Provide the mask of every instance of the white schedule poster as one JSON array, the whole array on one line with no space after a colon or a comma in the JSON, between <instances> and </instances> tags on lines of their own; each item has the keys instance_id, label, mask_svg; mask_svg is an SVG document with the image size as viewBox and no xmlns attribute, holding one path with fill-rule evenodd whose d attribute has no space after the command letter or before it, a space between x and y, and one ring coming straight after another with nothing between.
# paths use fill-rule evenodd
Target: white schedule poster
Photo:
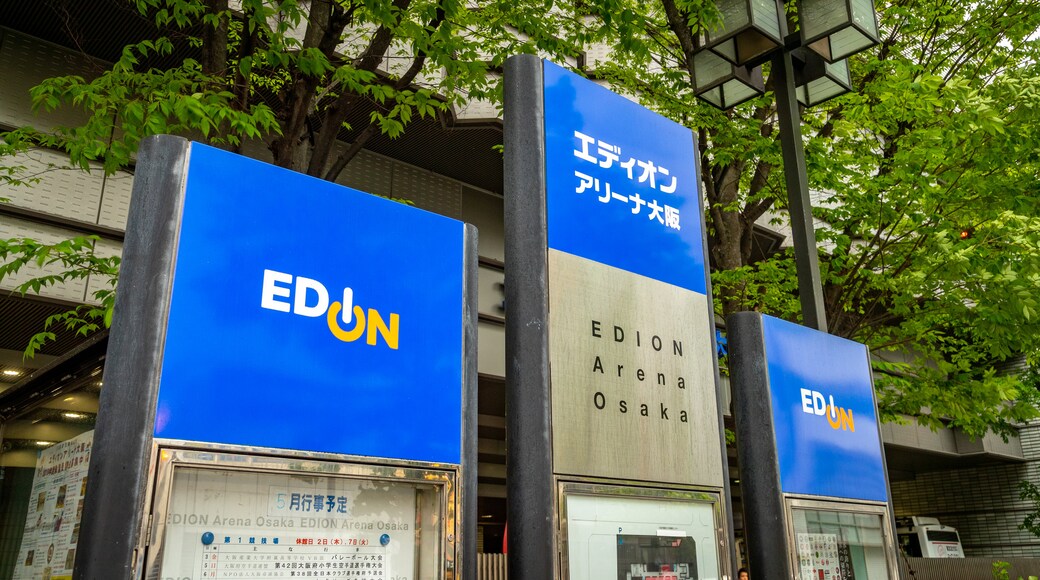
<instances>
[{"instance_id":1,"label":"white schedule poster","mask_svg":"<svg viewBox=\"0 0 1040 580\"><path fill-rule=\"evenodd\" d=\"M566 514L569 579L577 580L718 580L722 577L719 571L716 510L713 503L641 497L569 494L566 498Z\"/></svg>"},{"instance_id":2,"label":"white schedule poster","mask_svg":"<svg viewBox=\"0 0 1040 580\"><path fill-rule=\"evenodd\" d=\"M289 579L304 578L360 580L410 579L415 577L417 529L424 517L414 484L311 475L196 468L176 468L165 522L161 577L203 579Z\"/></svg>"},{"instance_id":3,"label":"white schedule poster","mask_svg":"<svg viewBox=\"0 0 1040 580\"><path fill-rule=\"evenodd\" d=\"M79 536L93 434L89 431L71 439L54 445L40 452L33 481L32 492L17 562L12 580L71 580L75 557L75 551Z\"/></svg>"},{"instance_id":4,"label":"white schedule poster","mask_svg":"<svg viewBox=\"0 0 1040 580\"><path fill-rule=\"evenodd\" d=\"M838 536L834 534L810 533L797 533L799 568L799 579L804 580L838 580L842 578L839 556Z\"/></svg>"}]
</instances>

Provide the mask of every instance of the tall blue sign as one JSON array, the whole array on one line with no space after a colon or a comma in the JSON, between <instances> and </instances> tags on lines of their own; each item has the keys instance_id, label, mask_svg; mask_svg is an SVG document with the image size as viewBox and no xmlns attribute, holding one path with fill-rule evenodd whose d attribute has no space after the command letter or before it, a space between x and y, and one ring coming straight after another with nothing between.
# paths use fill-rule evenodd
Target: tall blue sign
<instances>
[{"instance_id":1,"label":"tall blue sign","mask_svg":"<svg viewBox=\"0 0 1040 580\"><path fill-rule=\"evenodd\" d=\"M702 491L706 510L718 516L703 530L675 529L674 533L700 545L695 566L687 563L691 577L710 578L725 575L729 511L724 507L728 480L714 341L714 322L707 268L696 140L692 131L560 66L521 55L506 62L505 123L506 292L506 348L510 371L509 401L510 528L521 541L511 546L510 577L552 578L559 572L574 580L635 572L612 567L623 558L624 543L605 542L589 553L589 533L603 539L621 526L605 511L595 531L572 522L564 539L552 525L570 517L554 506L572 506L566 480L595 477L598 483L611 482L630 500L642 494L631 485L665 495L694 486ZM637 499L625 505L624 525L645 525L647 530L670 526L668 518Z\"/></svg>"},{"instance_id":2,"label":"tall blue sign","mask_svg":"<svg viewBox=\"0 0 1040 580\"><path fill-rule=\"evenodd\" d=\"M706 295L702 217L698 190L697 155L691 130L551 63L544 63L545 141L549 247Z\"/></svg>"},{"instance_id":3,"label":"tall blue sign","mask_svg":"<svg viewBox=\"0 0 1040 580\"><path fill-rule=\"evenodd\" d=\"M215 557L219 536L231 548L233 532L243 546L271 538L277 548L277 519L238 517L250 505L274 504L287 497L305 511L331 515L332 497L343 510L346 488L296 483L295 491L232 481L292 481L298 477L275 471L347 476L351 488L372 477L438 486L443 518L415 520L413 530L429 529L438 554L404 562L408 570L476 569L476 311L477 232L470 225L166 134L144 138L139 149L101 395L74 571L77 578L124 578L161 573L170 564L196 570ZM223 502L239 511L190 522L191 534L170 514L198 501ZM217 468L204 485L193 470L200 464ZM341 551L349 546L330 537L321 542ZM390 534L369 538L386 547Z\"/></svg>"},{"instance_id":4,"label":"tall blue sign","mask_svg":"<svg viewBox=\"0 0 1040 580\"><path fill-rule=\"evenodd\" d=\"M873 502L888 502L887 476L877 414L869 352L865 345L760 313L744 312L731 315L728 319L731 370L734 388L734 417L746 488L754 495L752 511L770 513L781 508L769 502L779 501L781 495Z\"/></svg>"},{"instance_id":5,"label":"tall blue sign","mask_svg":"<svg viewBox=\"0 0 1040 580\"><path fill-rule=\"evenodd\" d=\"M463 267L464 223L199 144L190 145L185 196L155 422L155 437L460 464L462 432L463 364Z\"/></svg>"},{"instance_id":6,"label":"tall blue sign","mask_svg":"<svg viewBox=\"0 0 1040 580\"><path fill-rule=\"evenodd\" d=\"M548 292L555 465L558 473L722 486L723 477L714 368L712 309L709 299L695 141L690 130L553 63L543 63L544 114L546 249L548 257ZM673 456L637 462L631 460L648 448L672 448ZM695 465L694 457L720 458L716 463ZM657 389L646 389L646 374L650 374Z\"/></svg>"},{"instance_id":7,"label":"tall blue sign","mask_svg":"<svg viewBox=\"0 0 1040 580\"><path fill-rule=\"evenodd\" d=\"M879 501L887 501L888 497L868 350L864 345L769 316L762 316L765 352L782 491L786 493Z\"/></svg>"}]
</instances>

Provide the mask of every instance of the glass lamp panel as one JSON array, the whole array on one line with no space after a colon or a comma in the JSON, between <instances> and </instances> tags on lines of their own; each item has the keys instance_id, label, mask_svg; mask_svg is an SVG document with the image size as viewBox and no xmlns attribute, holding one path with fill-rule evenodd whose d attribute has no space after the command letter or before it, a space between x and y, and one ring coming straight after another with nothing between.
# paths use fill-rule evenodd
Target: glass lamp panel
<instances>
[{"instance_id":1,"label":"glass lamp panel","mask_svg":"<svg viewBox=\"0 0 1040 580\"><path fill-rule=\"evenodd\" d=\"M760 95L765 91L760 67L751 71L726 63L730 72L728 76L711 86L695 87L697 96L718 108L724 110L731 108L750 99Z\"/></svg>"},{"instance_id":2,"label":"glass lamp panel","mask_svg":"<svg viewBox=\"0 0 1040 580\"><path fill-rule=\"evenodd\" d=\"M708 30L706 35L708 40L709 45L714 43L738 31L751 24L751 12L749 4L744 0L717 0L717 6L721 14L722 19L722 23L721 27Z\"/></svg>"},{"instance_id":3,"label":"glass lamp panel","mask_svg":"<svg viewBox=\"0 0 1040 580\"><path fill-rule=\"evenodd\" d=\"M718 5L723 15L724 27L706 32L706 46L724 58L737 65L743 65L774 50L780 46L785 31L780 20L780 5L774 0L750 0L746 2L737 3L730 0L723 0Z\"/></svg>"},{"instance_id":4,"label":"glass lamp panel","mask_svg":"<svg viewBox=\"0 0 1040 580\"><path fill-rule=\"evenodd\" d=\"M839 60L868 48L879 41L875 14L872 0L801 0L798 6L802 43L831 62Z\"/></svg>"},{"instance_id":5,"label":"glass lamp panel","mask_svg":"<svg viewBox=\"0 0 1040 580\"><path fill-rule=\"evenodd\" d=\"M731 63L737 63L737 44L735 38L731 38L731 39L721 42L710 49L714 53L724 58Z\"/></svg>"},{"instance_id":6,"label":"glass lamp panel","mask_svg":"<svg viewBox=\"0 0 1040 580\"><path fill-rule=\"evenodd\" d=\"M753 21L757 28L764 34L772 37L778 40L782 39L783 35L780 22L780 6L776 0L751 0L752 11L753 15Z\"/></svg>"},{"instance_id":7,"label":"glass lamp panel","mask_svg":"<svg viewBox=\"0 0 1040 580\"><path fill-rule=\"evenodd\" d=\"M763 93L754 87L748 85L739 79L734 78L721 86L722 92L722 103L725 110L733 107L758 96Z\"/></svg>"},{"instance_id":8,"label":"glass lamp panel","mask_svg":"<svg viewBox=\"0 0 1040 580\"><path fill-rule=\"evenodd\" d=\"M862 32L857 26L850 26L830 36L828 41L829 45L830 60L839 60L851 55L855 54L873 45L876 41Z\"/></svg>"},{"instance_id":9,"label":"glass lamp panel","mask_svg":"<svg viewBox=\"0 0 1040 580\"><path fill-rule=\"evenodd\" d=\"M780 46L779 41L764 35L753 29L749 29L731 38L716 45L709 49L734 64L743 65L750 61L767 54Z\"/></svg>"},{"instance_id":10,"label":"glass lamp panel","mask_svg":"<svg viewBox=\"0 0 1040 580\"><path fill-rule=\"evenodd\" d=\"M834 63L826 63L824 75L796 88L799 102L806 106L812 106L823 102L829 99L840 95L851 90L851 84L847 61L841 60Z\"/></svg>"},{"instance_id":11,"label":"glass lamp panel","mask_svg":"<svg viewBox=\"0 0 1040 580\"><path fill-rule=\"evenodd\" d=\"M723 100L722 95L722 90L721 86L698 94L698 97L719 109L724 110L726 109L722 104Z\"/></svg>"},{"instance_id":12,"label":"glass lamp panel","mask_svg":"<svg viewBox=\"0 0 1040 580\"><path fill-rule=\"evenodd\" d=\"M727 109L756 96L764 92L764 85L760 66L750 71L743 67L737 67L709 50L702 50L694 55L693 77L695 94L704 100L721 109Z\"/></svg>"},{"instance_id":13,"label":"glass lamp panel","mask_svg":"<svg viewBox=\"0 0 1040 580\"><path fill-rule=\"evenodd\" d=\"M707 50L702 50L694 55L693 78L695 91L699 92L707 90L720 84L728 77L733 75L733 65L717 55Z\"/></svg>"},{"instance_id":14,"label":"glass lamp panel","mask_svg":"<svg viewBox=\"0 0 1040 580\"><path fill-rule=\"evenodd\" d=\"M851 18L849 7L844 0L802 0L798 6L799 21L803 43L812 42L830 34L839 29L849 25Z\"/></svg>"},{"instance_id":15,"label":"glass lamp panel","mask_svg":"<svg viewBox=\"0 0 1040 580\"><path fill-rule=\"evenodd\" d=\"M853 21L864 33L872 38L877 42L879 38L877 27L876 14L872 0L850 0Z\"/></svg>"}]
</instances>

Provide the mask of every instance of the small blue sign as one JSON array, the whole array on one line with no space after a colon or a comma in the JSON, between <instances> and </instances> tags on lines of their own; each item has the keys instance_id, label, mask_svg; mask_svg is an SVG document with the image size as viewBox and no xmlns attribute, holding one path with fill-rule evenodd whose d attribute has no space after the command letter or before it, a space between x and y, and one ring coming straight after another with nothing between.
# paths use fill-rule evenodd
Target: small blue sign
<instances>
[{"instance_id":1,"label":"small blue sign","mask_svg":"<svg viewBox=\"0 0 1040 580\"><path fill-rule=\"evenodd\" d=\"M702 218L693 134L690 130L552 63L544 62L544 74L548 247L704 294L708 285L704 261Z\"/></svg>"},{"instance_id":2,"label":"small blue sign","mask_svg":"<svg viewBox=\"0 0 1040 580\"><path fill-rule=\"evenodd\" d=\"M461 456L464 224L450 219L199 144L192 143L154 433L155 437L458 464Z\"/></svg>"},{"instance_id":3,"label":"small blue sign","mask_svg":"<svg viewBox=\"0 0 1040 580\"><path fill-rule=\"evenodd\" d=\"M784 493L879 501L886 501L888 497L868 350L862 344L768 316L762 316L767 368L780 473L781 488Z\"/></svg>"}]
</instances>

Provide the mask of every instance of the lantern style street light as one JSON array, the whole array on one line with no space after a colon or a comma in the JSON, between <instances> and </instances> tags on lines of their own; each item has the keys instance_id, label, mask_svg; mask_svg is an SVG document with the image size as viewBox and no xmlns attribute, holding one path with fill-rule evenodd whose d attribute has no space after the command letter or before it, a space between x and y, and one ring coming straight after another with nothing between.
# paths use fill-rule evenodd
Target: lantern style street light
<instances>
[{"instance_id":1,"label":"lantern style street light","mask_svg":"<svg viewBox=\"0 0 1040 580\"><path fill-rule=\"evenodd\" d=\"M737 65L742 65L769 54L784 45L785 30L781 23L777 0L725 0L717 4L722 16L722 27L704 32L703 46Z\"/></svg>"},{"instance_id":2,"label":"lantern style street light","mask_svg":"<svg viewBox=\"0 0 1040 580\"><path fill-rule=\"evenodd\" d=\"M779 129L798 277L799 295L805 325L826 332L827 326L806 171L799 105L813 106L851 90L851 82L846 58L880 42L873 0L794 0L797 32L792 32L782 0L715 0L723 21L722 28L702 33L693 56L695 95L716 107L725 110L763 94L761 64L770 61L773 87L776 96Z\"/></svg>"},{"instance_id":3,"label":"lantern style street light","mask_svg":"<svg viewBox=\"0 0 1040 580\"><path fill-rule=\"evenodd\" d=\"M805 48L797 48L791 54L794 65L797 101L805 107L813 106L829 99L851 91L851 79L847 61L843 59L832 63L825 60L822 56Z\"/></svg>"},{"instance_id":4,"label":"lantern style street light","mask_svg":"<svg viewBox=\"0 0 1040 580\"><path fill-rule=\"evenodd\" d=\"M816 52L829 62L835 62L857 53L878 43L879 39L876 16L872 0L800 0L798 11L800 22L800 43Z\"/></svg>"},{"instance_id":5,"label":"lantern style street light","mask_svg":"<svg viewBox=\"0 0 1040 580\"><path fill-rule=\"evenodd\" d=\"M761 67L751 69L733 64L710 50L704 50L695 54L693 60L694 73L692 77L695 92L702 99L723 110L728 109L763 94L764 84Z\"/></svg>"}]
</instances>

